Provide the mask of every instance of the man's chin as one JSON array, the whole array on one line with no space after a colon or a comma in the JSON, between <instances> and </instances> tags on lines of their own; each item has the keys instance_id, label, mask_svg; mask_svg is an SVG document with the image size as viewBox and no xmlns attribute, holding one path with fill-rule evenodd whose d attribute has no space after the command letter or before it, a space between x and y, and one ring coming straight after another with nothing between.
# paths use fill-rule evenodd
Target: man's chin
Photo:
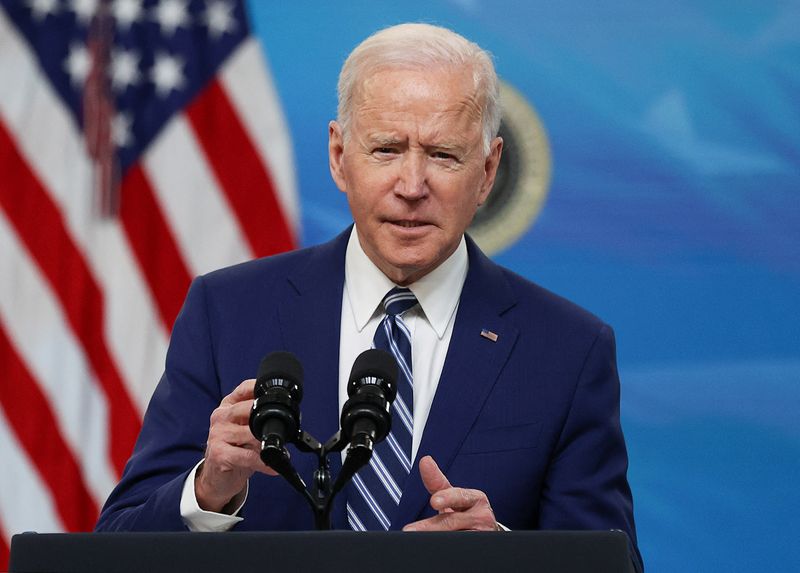
<instances>
[{"instance_id":1,"label":"man's chin","mask_svg":"<svg viewBox=\"0 0 800 573\"><path fill-rule=\"evenodd\" d=\"M436 267L433 256L425 256L425 253L415 252L406 252L409 250L399 247L390 253L386 253L388 256L384 259L386 263L386 268L381 269L392 281L401 286L405 286L414 282L427 274Z\"/></svg>"}]
</instances>

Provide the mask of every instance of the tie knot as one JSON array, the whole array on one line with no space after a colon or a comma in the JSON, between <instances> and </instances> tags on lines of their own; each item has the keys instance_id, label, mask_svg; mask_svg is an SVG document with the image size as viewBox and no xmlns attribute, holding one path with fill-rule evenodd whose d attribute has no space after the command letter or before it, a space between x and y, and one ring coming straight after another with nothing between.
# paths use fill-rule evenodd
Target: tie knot
<instances>
[{"instance_id":1,"label":"tie knot","mask_svg":"<svg viewBox=\"0 0 800 573\"><path fill-rule=\"evenodd\" d=\"M387 293L382 302L386 315L396 316L408 310L417 304L417 300L413 293L408 288L395 287Z\"/></svg>"}]
</instances>

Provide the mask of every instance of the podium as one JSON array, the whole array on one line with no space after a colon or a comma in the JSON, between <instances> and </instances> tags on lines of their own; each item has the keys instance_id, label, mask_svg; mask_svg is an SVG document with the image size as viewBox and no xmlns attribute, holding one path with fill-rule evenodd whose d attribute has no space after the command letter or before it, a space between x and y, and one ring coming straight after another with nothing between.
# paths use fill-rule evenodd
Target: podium
<instances>
[{"instance_id":1,"label":"podium","mask_svg":"<svg viewBox=\"0 0 800 573\"><path fill-rule=\"evenodd\" d=\"M12 539L9 571L16 573L216 573L224 571L239 573L274 571L299 572L309 571L338 572L378 571L382 573L498 571L529 571L539 573L633 573L627 536L620 531L539 531L424 533L388 532L310 531L302 532L147 533L17 534Z\"/></svg>"}]
</instances>

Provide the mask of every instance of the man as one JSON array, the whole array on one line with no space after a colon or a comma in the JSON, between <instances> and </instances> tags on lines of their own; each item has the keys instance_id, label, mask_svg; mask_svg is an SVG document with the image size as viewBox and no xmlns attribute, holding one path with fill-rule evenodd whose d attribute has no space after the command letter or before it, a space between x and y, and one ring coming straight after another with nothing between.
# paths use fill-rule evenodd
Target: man
<instances>
[{"instance_id":1,"label":"man","mask_svg":"<svg viewBox=\"0 0 800 573\"><path fill-rule=\"evenodd\" d=\"M326 245L235 266L195 279L174 329L164 375L152 399L136 449L120 483L107 502L97 527L102 530L307 529L313 524L304 500L259 460L259 444L247 428L255 381L250 379L261 357L274 350L293 351L305 368L304 429L323 441L337 430L349 369L358 353L377 343L383 326L390 343L410 342L408 408L394 414L390 450L376 450L378 461L363 469L332 510L334 528L427 530L498 529L500 523L512 529L622 529L635 544L631 497L626 478L627 457L619 422L619 390L612 330L595 317L488 260L464 233L493 184L501 154L497 77L486 52L449 30L419 23L391 27L368 38L349 56L339 78L339 119L329 125L330 172L346 196L356 225ZM396 315L381 303L389 290L413 306ZM295 452L292 461L307 482L316 460ZM408 455L405 474L398 477L387 467ZM379 503L380 496L394 498L387 508ZM333 456L334 476L342 462Z\"/></svg>"}]
</instances>

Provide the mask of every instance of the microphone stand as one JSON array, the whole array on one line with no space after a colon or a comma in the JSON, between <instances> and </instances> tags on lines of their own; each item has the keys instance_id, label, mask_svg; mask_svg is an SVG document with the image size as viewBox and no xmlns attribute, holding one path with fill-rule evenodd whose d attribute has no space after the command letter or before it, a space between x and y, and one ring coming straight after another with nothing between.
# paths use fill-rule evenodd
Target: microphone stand
<instances>
[{"instance_id":1,"label":"microphone stand","mask_svg":"<svg viewBox=\"0 0 800 573\"><path fill-rule=\"evenodd\" d=\"M316 530L331 530L330 514L333 500L360 468L369 463L374 447L374 440L368 434L358 434L354 436L346 455L341 471L332 484L328 454L341 452L348 445L340 429L323 445L306 431L300 431L295 443L300 452L317 454L318 468L314 471L311 492L290 461L288 450L278 439L262 440L261 460L287 480L292 487L304 496L314 514Z\"/></svg>"}]
</instances>

